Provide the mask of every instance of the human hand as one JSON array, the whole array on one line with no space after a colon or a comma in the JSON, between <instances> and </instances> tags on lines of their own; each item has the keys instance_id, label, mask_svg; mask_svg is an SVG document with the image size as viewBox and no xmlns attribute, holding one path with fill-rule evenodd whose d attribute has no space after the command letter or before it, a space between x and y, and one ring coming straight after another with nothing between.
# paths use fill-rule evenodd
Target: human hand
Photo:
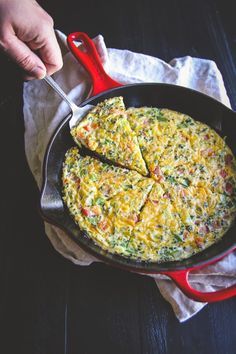
<instances>
[{"instance_id":1,"label":"human hand","mask_svg":"<svg viewBox=\"0 0 236 354\"><path fill-rule=\"evenodd\" d=\"M0 0L0 48L14 61L23 69L25 79L27 80L43 78L46 74L51 75L62 67L62 58L60 50L53 28L53 20L39 5L35 0Z\"/></svg>"}]
</instances>

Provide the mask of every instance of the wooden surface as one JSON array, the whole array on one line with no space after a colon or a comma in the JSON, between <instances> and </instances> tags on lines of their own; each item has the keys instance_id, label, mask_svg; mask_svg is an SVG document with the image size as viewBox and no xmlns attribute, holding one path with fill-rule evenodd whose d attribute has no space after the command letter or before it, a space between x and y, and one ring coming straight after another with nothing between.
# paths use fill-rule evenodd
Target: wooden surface
<instances>
[{"instance_id":1,"label":"wooden surface","mask_svg":"<svg viewBox=\"0 0 236 354\"><path fill-rule=\"evenodd\" d=\"M24 151L24 132L22 112L22 85L17 71L5 58L1 57L0 66L1 79L0 90L1 137L1 151L5 153L2 159L1 188L0 278L0 352L4 354L127 354L170 354L174 353L189 354L234 354L236 346L236 300L232 299L219 303L209 305L193 318L182 325L176 319L170 306L161 296L152 280L145 277L132 274L100 264L84 267L75 266L55 252L44 233L43 223L38 212L38 203L39 193L26 162ZM67 33L78 30L85 31L91 36L102 33L108 47L124 48L156 56L168 61L175 57L190 55L214 60L222 73L233 108L236 109L236 74L235 70L236 56L235 44L236 38L236 29L233 2L211 0L201 1L191 1L187 0L175 1L138 0L134 1L72 1L66 0L59 6L55 1L40 1L55 19L55 27Z\"/></svg>"}]
</instances>

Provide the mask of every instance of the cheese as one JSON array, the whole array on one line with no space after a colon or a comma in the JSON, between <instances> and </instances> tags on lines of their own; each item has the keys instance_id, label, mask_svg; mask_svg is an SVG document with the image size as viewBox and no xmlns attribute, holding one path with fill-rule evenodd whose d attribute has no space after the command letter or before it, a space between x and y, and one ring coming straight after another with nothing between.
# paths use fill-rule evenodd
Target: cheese
<instances>
[{"instance_id":1,"label":"cheese","mask_svg":"<svg viewBox=\"0 0 236 354\"><path fill-rule=\"evenodd\" d=\"M161 262L181 260L200 252L221 239L233 223L236 212L236 161L225 141L214 130L184 114L166 109L146 107L125 109L122 98L118 97L100 103L71 133L78 143L107 156L116 156L113 161L127 168L110 165L88 156L82 157L77 147L70 149L66 154L62 172L63 192L63 199L72 217L82 231L103 249L130 258L151 262ZM104 150L100 150L102 139L109 139L113 142ZM125 139L120 130L121 125L124 130L129 129L132 139ZM147 166L151 177L145 177ZM114 118L120 121L118 125L112 123ZM89 122L91 130L86 128ZM98 128L99 133L93 133Z\"/></svg>"},{"instance_id":2,"label":"cheese","mask_svg":"<svg viewBox=\"0 0 236 354\"><path fill-rule=\"evenodd\" d=\"M103 156L113 162L128 168L135 170L144 175L148 173L145 163L142 157L136 135L131 128L127 118L126 112L122 97L113 97L115 98L108 99L100 103L87 114L80 123L71 130L72 137L79 146L83 145L89 149Z\"/></svg>"}]
</instances>

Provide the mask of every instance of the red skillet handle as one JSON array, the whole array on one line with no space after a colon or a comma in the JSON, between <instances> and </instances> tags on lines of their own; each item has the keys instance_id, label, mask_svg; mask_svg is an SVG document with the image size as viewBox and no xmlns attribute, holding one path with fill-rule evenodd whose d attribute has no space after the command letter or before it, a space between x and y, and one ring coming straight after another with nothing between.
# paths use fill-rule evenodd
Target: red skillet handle
<instances>
[{"instance_id":1,"label":"red skillet handle","mask_svg":"<svg viewBox=\"0 0 236 354\"><path fill-rule=\"evenodd\" d=\"M93 83L93 87L91 95L93 96L98 94L109 89L122 86L122 85L111 78L105 71L102 64L98 53L94 43L88 36L88 35L82 32L75 32L68 35L67 40L68 45L74 55L79 62L83 65L86 70L90 75ZM78 41L82 42L83 46L83 50L75 45L74 41Z\"/></svg>"},{"instance_id":2,"label":"red skillet handle","mask_svg":"<svg viewBox=\"0 0 236 354\"><path fill-rule=\"evenodd\" d=\"M197 301L202 302L214 302L223 300L236 296L236 283L233 285L227 288L218 291L212 292L202 292L192 288L188 280L188 276L190 271L190 269L186 270L185 270L161 273L170 277L183 292L186 295L190 298Z\"/></svg>"}]
</instances>

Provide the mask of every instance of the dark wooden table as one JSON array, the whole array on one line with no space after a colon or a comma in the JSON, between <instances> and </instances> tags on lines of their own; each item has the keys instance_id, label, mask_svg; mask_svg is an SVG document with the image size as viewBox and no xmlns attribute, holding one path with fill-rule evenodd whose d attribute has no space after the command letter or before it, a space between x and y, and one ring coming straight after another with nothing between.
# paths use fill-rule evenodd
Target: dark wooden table
<instances>
[{"instance_id":1,"label":"dark wooden table","mask_svg":"<svg viewBox=\"0 0 236 354\"><path fill-rule=\"evenodd\" d=\"M154 282L150 279L98 264L87 267L75 266L56 253L45 235L42 221L38 212L38 203L39 193L26 161L24 151L24 132L22 112L22 86L17 70L1 56L0 75L1 150L4 154L1 166L1 222L0 247L0 352L4 354L96 354L146 354L171 353L192 354L232 354L236 352L236 300L232 299L219 303L209 305L193 318L182 325L177 321L169 304L161 297ZM122 1L78 1L67 1L60 3L52 1L40 1L54 18L56 27L67 33L76 30L86 31L92 37L99 33L103 34L108 47L125 48L155 56L168 61L175 57L188 55L211 59L216 62L223 76L232 107L236 110L236 49L235 45L236 37L235 14L233 7L233 2L212 0L198 1L185 0L165 1L150 0Z\"/></svg>"}]
</instances>

